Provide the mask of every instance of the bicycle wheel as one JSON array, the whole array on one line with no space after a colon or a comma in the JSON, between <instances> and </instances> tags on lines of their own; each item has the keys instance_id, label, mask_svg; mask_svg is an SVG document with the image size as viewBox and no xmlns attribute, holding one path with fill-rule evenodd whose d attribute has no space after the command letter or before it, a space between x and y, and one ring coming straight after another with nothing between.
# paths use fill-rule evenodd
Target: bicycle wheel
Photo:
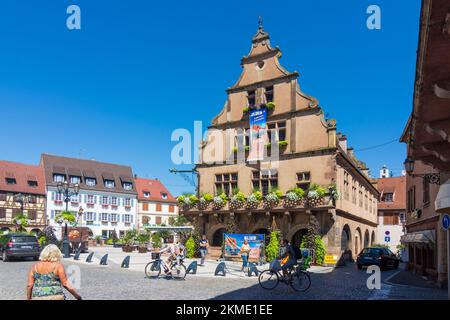
<instances>
[{"instance_id":1,"label":"bicycle wheel","mask_svg":"<svg viewBox=\"0 0 450 320\"><path fill-rule=\"evenodd\" d=\"M186 268L184 265L180 264L174 264L171 269L171 275L173 279L177 280L181 280L185 279L186 275Z\"/></svg>"},{"instance_id":2,"label":"bicycle wheel","mask_svg":"<svg viewBox=\"0 0 450 320\"><path fill-rule=\"evenodd\" d=\"M160 261L158 260L154 260L156 261L152 261L146 265L145 269L145 273L148 278L156 278L160 276L161 270Z\"/></svg>"},{"instance_id":3,"label":"bicycle wheel","mask_svg":"<svg viewBox=\"0 0 450 320\"><path fill-rule=\"evenodd\" d=\"M259 283L261 287L265 289L270 290L274 289L278 284L280 280L277 272L269 270L264 270L266 271L261 272L258 278Z\"/></svg>"},{"instance_id":4,"label":"bicycle wheel","mask_svg":"<svg viewBox=\"0 0 450 320\"><path fill-rule=\"evenodd\" d=\"M296 272L292 274L290 284L293 289L298 292L303 292L309 289L311 282L310 275L306 272L298 270Z\"/></svg>"}]
</instances>

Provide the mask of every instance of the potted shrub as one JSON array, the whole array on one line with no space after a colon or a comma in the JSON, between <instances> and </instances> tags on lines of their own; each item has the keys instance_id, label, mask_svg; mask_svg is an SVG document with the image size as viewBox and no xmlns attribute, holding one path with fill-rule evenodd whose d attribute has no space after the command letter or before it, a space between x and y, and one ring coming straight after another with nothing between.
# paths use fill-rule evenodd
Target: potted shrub
<instances>
[{"instance_id":1,"label":"potted shrub","mask_svg":"<svg viewBox=\"0 0 450 320\"><path fill-rule=\"evenodd\" d=\"M150 236L146 233L140 233L136 238L137 241L139 245L138 248L138 252L141 253L147 253L147 244L149 241Z\"/></svg>"},{"instance_id":2,"label":"potted shrub","mask_svg":"<svg viewBox=\"0 0 450 320\"><path fill-rule=\"evenodd\" d=\"M122 249L123 252L132 252L133 250L133 244L135 240L136 236L136 230L130 230L126 232L122 240L123 244Z\"/></svg>"},{"instance_id":3,"label":"potted shrub","mask_svg":"<svg viewBox=\"0 0 450 320\"><path fill-rule=\"evenodd\" d=\"M340 197L339 191L337 189L337 185L334 183L328 186L327 190L333 205L335 206L336 202Z\"/></svg>"},{"instance_id":4,"label":"potted shrub","mask_svg":"<svg viewBox=\"0 0 450 320\"><path fill-rule=\"evenodd\" d=\"M236 190L233 190L233 194L230 200L230 209L236 209L240 208L245 204L246 198L244 194L240 191L238 189L234 189Z\"/></svg>"},{"instance_id":5,"label":"potted shrub","mask_svg":"<svg viewBox=\"0 0 450 320\"><path fill-rule=\"evenodd\" d=\"M153 251L160 251L161 247L162 241L161 235L157 232L156 232L152 234L151 239L152 243Z\"/></svg>"},{"instance_id":6,"label":"potted shrub","mask_svg":"<svg viewBox=\"0 0 450 320\"><path fill-rule=\"evenodd\" d=\"M266 109L269 111L273 111L275 108L275 103L270 101L271 102L267 102L265 105Z\"/></svg>"},{"instance_id":7,"label":"potted shrub","mask_svg":"<svg viewBox=\"0 0 450 320\"><path fill-rule=\"evenodd\" d=\"M307 203L311 206L315 206L319 205L322 201L323 197L325 196L326 192L325 188L317 184L314 183L310 185L307 196Z\"/></svg>"},{"instance_id":8,"label":"potted shrub","mask_svg":"<svg viewBox=\"0 0 450 320\"><path fill-rule=\"evenodd\" d=\"M270 192L270 193L265 196L264 199L264 207L268 209L275 207L278 205L282 196L282 195L281 191L275 188L273 188Z\"/></svg>"},{"instance_id":9,"label":"potted shrub","mask_svg":"<svg viewBox=\"0 0 450 320\"><path fill-rule=\"evenodd\" d=\"M257 209L263 198L261 191L257 190L254 190L252 194L251 194L247 197L246 206L247 209Z\"/></svg>"},{"instance_id":10,"label":"potted shrub","mask_svg":"<svg viewBox=\"0 0 450 320\"><path fill-rule=\"evenodd\" d=\"M212 205L213 210L219 210L223 208L226 204L228 199L225 193L222 192L213 198Z\"/></svg>"},{"instance_id":11,"label":"potted shrub","mask_svg":"<svg viewBox=\"0 0 450 320\"><path fill-rule=\"evenodd\" d=\"M300 205L304 197L304 191L302 188L296 187L287 192L285 196L284 203L283 202L284 207L289 208L295 207Z\"/></svg>"},{"instance_id":12,"label":"potted shrub","mask_svg":"<svg viewBox=\"0 0 450 320\"><path fill-rule=\"evenodd\" d=\"M199 210L206 210L212 201L213 200L213 196L211 194L207 193L206 193L202 195L198 201L197 206Z\"/></svg>"}]
</instances>

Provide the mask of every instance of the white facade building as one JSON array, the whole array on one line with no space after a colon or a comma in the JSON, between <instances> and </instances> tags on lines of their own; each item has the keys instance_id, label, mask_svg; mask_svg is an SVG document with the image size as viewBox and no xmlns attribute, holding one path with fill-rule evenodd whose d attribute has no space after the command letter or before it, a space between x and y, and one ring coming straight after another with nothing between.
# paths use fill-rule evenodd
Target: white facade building
<instances>
[{"instance_id":1,"label":"white facade building","mask_svg":"<svg viewBox=\"0 0 450 320\"><path fill-rule=\"evenodd\" d=\"M91 237L102 236L108 239L114 232L120 237L128 230L136 228L137 224L137 192L131 167L94 161L63 157L44 154L41 157L41 164L44 168L47 191L47 202L46 211L48 224L55 227L57 236L61 236L61 227L54 219L57 214L67 208L64 199L64 195L58 193L57 184L66 181L71 185L78 184L80 188L79 194L70 198L67 210L77 214L82 208L82 214L78 220L80 226L89 228Z\"/></svg>"}]
</instances>

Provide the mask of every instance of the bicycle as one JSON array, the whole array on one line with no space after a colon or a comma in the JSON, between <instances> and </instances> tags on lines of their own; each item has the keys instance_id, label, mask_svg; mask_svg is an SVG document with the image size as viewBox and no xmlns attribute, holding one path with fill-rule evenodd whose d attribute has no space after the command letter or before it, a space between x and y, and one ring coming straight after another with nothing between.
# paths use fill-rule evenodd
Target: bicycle
<instances>
[{"instance_id":1,"label":"bicycle","mask_svg":"<svg viewBox=\"0 0 450 320\"><path fill-rule=\"evenodd\" d=\"M172 261L169 269L160 257L160 253L152 253L152 259L154 259L147 264L145 268L145 273L148 278L158 278L161 273L162 268L166 274L170 271L170 276L175 280L184 280L186 276L186 268L183 263L184 256L177 256L177 259Z\"/></svg>"},{"instance_id":2,"label":"bicycle","mask_svg":"<svg viewBox=\"0 0 450 320\"><path fill-rule=\"evenodd\" d=\"M306 269L303 266L303 264L299 264L291 268L286 276L282 274L281 270L277 270L269 269L264 271L260 273L258 279L260 286L264 289L271 290L276 288L280 281L284 283L291 286L295 291L300 292L304 292L310 288L311 282L310 276Z\"/></svg>"}]
</instances>

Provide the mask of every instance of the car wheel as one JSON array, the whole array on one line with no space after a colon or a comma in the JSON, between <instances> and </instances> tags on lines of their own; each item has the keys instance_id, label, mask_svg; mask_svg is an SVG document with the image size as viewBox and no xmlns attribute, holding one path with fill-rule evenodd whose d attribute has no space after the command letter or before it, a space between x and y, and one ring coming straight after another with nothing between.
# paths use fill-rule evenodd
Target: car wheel
<instances>
[{"instance_id":1,"label":"car wheel","mask_svg":"<svg viewBox=\"0 0 450 320\"><path fill-rule=\"evenodd\" d=\"M363 265L361 264L357 264L357 267L360 271L363 267Z\"/></svg>"}]
</instances>

